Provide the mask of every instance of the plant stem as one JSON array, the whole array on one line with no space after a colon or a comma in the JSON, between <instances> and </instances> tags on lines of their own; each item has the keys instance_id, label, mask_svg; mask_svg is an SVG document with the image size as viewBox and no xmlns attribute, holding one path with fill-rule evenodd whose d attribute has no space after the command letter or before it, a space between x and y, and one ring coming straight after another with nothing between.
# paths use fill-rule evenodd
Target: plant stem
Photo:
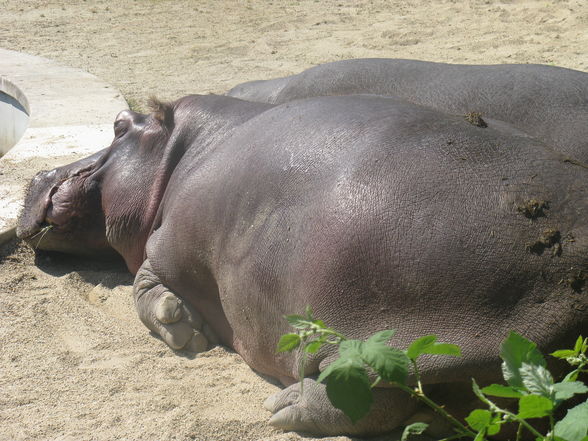
<instances>
[{"instance_id":1,"label":"plant stem","mask_svg":"<svg viewBox=\"0 0 588 441\"><path fill-rule=\"evenodd\" d=\"M302 357L300 361L299 369L300 387L300 394L302 395L304 391L304 378L307 355L307 354L304 348L306 344L306 340L304 340L303 343Z\"/></svg>"},{"instance_id":2,"label":"plant stem","mask_svg":"<svg viewBox=\"0 0 588 441\"><path fill-rule=\"evenodd\" d=\"M516 441L520 441L522 436L522 430L523 426L519 421L519 423L516 434Z\"/></svg>"},{"instance_id":3,"label":"plant stem","mask_svg":"<svg viewBox=\"0 0 588 441\"><path fill-rule=\"evenodd\" d=\"M470 430L442 408L442 407L437 404L429 398L421 391L415 390L410 387L397 383L395 383L400 389L408 393L412 396L416 398L424 403L440 415L454 427L458 430L458 433L462 436L466 435L472 438L476 438L476 434Z\"/></svg>"},{"instance_id":4,"label":"plant stem","mask_svg":"<svg viewBox=\"0 0 588 441\"><path fill-rule=\"evenodd\" d=\"M415 359L411 359L412 364L414 368L417 385L418 392L423 395L424 395L424 393L421 382L420 373L418 369L418 366Z\"/></svg>"},{"instance_id":5,"label":"plant stem","mask_svg":"<svg viewBox=\"0 0 588 441\"><path fill-rule=\"evenodd\" d=\"M318 335L316 334L323 335L332 335L338 338L339 342L347 340L345 336L338 332L332 329L328 328L317 328L315 329L311 329L314 334L312 335Z\"/></svg>"},{"instance_id":6,"label":"plant stem","mask_svg":"<svg viewBox=\"0 0 588 441\"><path fill-rule=\"evenodd\" d=\"M477 395L484 403L488 405L493 412L498 413L505 415L510 419L517 422L522 425L530 431L534 436L542 439L546 438L525 420L520 418L516 415L511 412L501 408L493 402L483 395Z\"/></svg>"},{"instance_id":7,"label":"plant stem","mask_svg":"<svg viewBox=\"0 0 588 441\"><path fill-rule=\"evenodd\" d=\"M450 441L456 439L463 438L464 436L464 434L462 433L456 433L456 434L446 438L439 440L440 441Z\"/></svg>"}]
</instances>

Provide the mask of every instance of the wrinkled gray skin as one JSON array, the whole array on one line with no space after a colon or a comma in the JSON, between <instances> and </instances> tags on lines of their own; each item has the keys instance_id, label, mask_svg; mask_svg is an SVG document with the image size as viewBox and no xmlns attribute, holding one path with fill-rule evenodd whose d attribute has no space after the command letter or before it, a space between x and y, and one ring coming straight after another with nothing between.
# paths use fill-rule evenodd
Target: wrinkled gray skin
<instances>
[{"instance_id":1,"label":"wrinkled gray skin","mask_svg":"<svg viewBox=\"0 0 588 441\"><path fill-rule=\"evenodd\" d=\"M588 170L565 161L565 156L504 124L489 120L487 128L476 127L462 118L389 98L373 96L320 97L274 106L219 96L187 96L146 116L122 111L115 123L116 137L111 147L93 157L37 177L30 188L18 230L20 237L31 238L44 224L56 223L40 247L74 239L81 252L92 253L94 244L105 241L123 256L135 277L134 292L139 318L173 348L200 351L217 342L236 350L253 369L278 379L288 387L265 402L273 414L270 422L279 428L325 434L376 434L400 426L420 411L416 403L397 389L380 387L371 413L355 425L328 403L324 387L309 378L302 397L297 382L298 354L275 354L279 336L290 331L283 314L301 313L310 304L316 316L351 338L364 338L381 329L398 329L392 344L403 349L416 337L431 334L462 347L463 357L428 357L422 363L423 381L435 396L454 398L447 406L461 415L469 409L468 398L455 393L455 385L496 381L499 374L498 344L512 329L537 342L543 351L570 344L587 328L588 312L585 277L588 272ZM335 358L335 349L329 346L312 357L305 372L312 378ZM530 220L520 209L532 199L549 202L542 215ZM91 218L106 228L86 243L76 230L78 224L88 228ZM560 233L553 241L540 238L551 228ZM96 204L79 204L88 191ZM442 393L449 384L453 393Z\"/></svg>"},{"instance_id":2,"label":"wrinkled gray skin","mask_svg":"<svg viewBox=\"0 0 588 441\"><path fill-rule=\"evenodd\" d=\"M229 91L227 95L256 102L283 103L296 99L318 96L361 94L373 94L399 97L413 103L430 107L452 114L481 113L485 117L505 121L576 160L588 163L588 73L558 67L542 65L459 65L400 59L354 59L328 63L311 68L296 75L264 81L254 81L238 85Z\"/></svg>"}]
</instances>

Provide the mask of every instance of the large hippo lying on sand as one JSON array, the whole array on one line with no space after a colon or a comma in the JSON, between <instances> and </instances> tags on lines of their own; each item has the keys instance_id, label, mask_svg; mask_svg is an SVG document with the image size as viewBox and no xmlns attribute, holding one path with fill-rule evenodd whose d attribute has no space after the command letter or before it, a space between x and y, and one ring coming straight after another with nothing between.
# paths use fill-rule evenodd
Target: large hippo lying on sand
<instances>
[{"instance_id":1,"label":"large hippo lying on sand","mask_svg":"<svg viewBox=\"0 0 588 441\"><path fill-rule=\"evenodd\" d=\"M230 90L227 95L258 102L281 103L314 96L343 95L366 93L399 97L413 103L455 114L480 113L485 116L507 122L537 139L542 141L574 159L588 163L588 73L558 67L542 65L459 65L400 59L352 59L324 64L309 69L299 74L271 80L243 83Z\"/></svg>"},{"instance_id":2,"label":"large hippo lying on sand","mask_svg":"<svg viewBox=\"0 0 588 441\"><path fill-rule=\"evenodd\" d=\"M371 413L354 425L327 401L324 387L310 379L301 397L297 380L299 354L275 354L278 337L290 330L282 315L300 312L310 304L318 318L352 338L364 338L381 329L396 328L395 344L402 348L418 336L429 334L462 346L462 358L431 357L423 362L422 378L434 391L475 378L481 383L496 381L499 374L498 345L510 330L518 331L547 349L572 342L581 330L586 331L588 308L585 281L588 270L588 170L507 124L488 119L486 128L470 123L461 115L452 115L397 99L367 95L311 98L278 105L249 102L226 96L187 96L171 104L157 103L149 116L123 110L116 119L113 145L87 159L38 175L31 184L17 234L40 248L91 254L117 250L135 275L134 292L139 318L173 348L201 351L214 341L235 349L253 369L278 379L288 387L265 403L274 414L270 422L280 428L326 434L372 434L398 427L418 411L417 404L400 390L380 387ZM311 377L333 361L335 349L329 346L312 358L306 372ZM462 411L469 406L458 396Z\"/></svg>"}]
</instances>

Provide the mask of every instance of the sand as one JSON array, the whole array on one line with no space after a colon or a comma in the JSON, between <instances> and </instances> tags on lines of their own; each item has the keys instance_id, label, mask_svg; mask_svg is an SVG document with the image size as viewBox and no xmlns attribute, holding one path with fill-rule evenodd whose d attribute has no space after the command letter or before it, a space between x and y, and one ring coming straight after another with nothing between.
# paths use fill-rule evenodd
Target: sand
<instances>
[{"instance_id":1,"label":"sand","mask_svg":"<svg viewBox=\"0 0 588 441\"><path fill-rule=\"evenodd\" d=\"M221 93L240 82L292 74L318 63L356 57L396 57L462 63L545 63L588 71L588 3L584 0L557 1L347 0L284 1L172 0L89 0L73 2L62 0L0 0L0 47L51 58L66 65L85 69L116 86L134 109L143 109L150 94L168 100L190 93ZM106 263L44 255L35 257L32 251L15 240L0 251L0 440L298 440L314 438L280 432L266 425L269 414L260 403L279 387L253 373L235 353L221 347L195 357L170 350L138 321L131 299L132 278L119 262Z\"/></svg>"}]
</instances>

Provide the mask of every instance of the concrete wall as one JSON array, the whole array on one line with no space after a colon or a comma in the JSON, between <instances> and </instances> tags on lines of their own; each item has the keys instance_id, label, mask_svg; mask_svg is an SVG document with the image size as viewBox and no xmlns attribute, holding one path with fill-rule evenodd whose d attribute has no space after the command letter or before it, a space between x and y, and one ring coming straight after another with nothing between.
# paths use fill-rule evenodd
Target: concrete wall
<instances>
[{"instance_id":1,"label":"concrete wall","mask_svg":"<svg viewBox=\"0 0 588 441\"><path fill-rule=\"evenodd\" d=\"M22 136L28 126L29 118L28 112L21 103L10 95L0 89L0 156L2 156L15 145Z\"/></svg>"}]
</instances>

